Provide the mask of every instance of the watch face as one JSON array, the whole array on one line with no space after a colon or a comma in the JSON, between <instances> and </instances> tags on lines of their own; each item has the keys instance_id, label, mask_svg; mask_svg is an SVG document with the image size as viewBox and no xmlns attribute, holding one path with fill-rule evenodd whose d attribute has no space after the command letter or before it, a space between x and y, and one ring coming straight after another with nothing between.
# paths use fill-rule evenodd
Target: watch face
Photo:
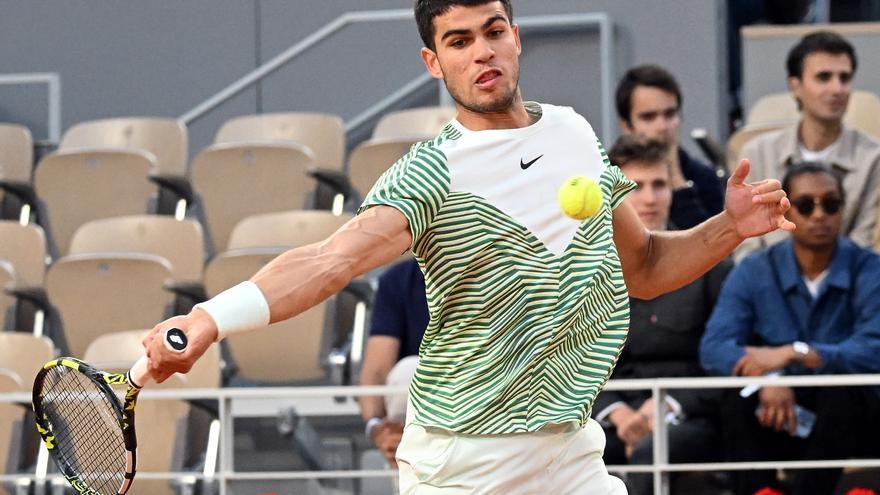
<instances>
[{"instance_id":1,"label":"watch face","mask_svg":"<svg viewBox=\"0 0 880 495\"><path fill-rule=\"evenodd\" d=\"M809 347L807 344L803 342L797 341L792 344L795 352L800 355L807 355L809 352Z\"/></svg>"}]
</instances>

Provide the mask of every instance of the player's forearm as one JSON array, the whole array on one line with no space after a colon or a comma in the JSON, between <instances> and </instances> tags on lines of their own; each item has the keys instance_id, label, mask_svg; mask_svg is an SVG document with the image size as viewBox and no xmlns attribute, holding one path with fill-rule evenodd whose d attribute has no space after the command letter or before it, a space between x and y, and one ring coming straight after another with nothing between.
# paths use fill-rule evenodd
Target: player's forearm
<instances>
[{"instance_id":1,"label":"player's forearm","mask_svg":"<svg viewBox=\"0 0 880 495\"><path fill-rule=\"evenodd\" d=\"M288 251L280 255L253 276L251 280L259 287L269 306L270 312L270 322L274 323L298 315L343 289L356 275L354 269L356 262L347 253L331 250L324 243L308 245Z\"/></svg>"},{"instance_id":2,"label":"player's forearm","mask_svg":"<svg viewBox=\"0 0 880 495\"><path fill-rule=\"evenodd\" d=\"M637 282L629 289L632 296L649 299L686 285L705 273L726 257L743 240L736 232L734 223L726 213L722 212L692 229L681 231L651 232L647 243L645 255L637 277Z\"/></svg>"}]
</instances>

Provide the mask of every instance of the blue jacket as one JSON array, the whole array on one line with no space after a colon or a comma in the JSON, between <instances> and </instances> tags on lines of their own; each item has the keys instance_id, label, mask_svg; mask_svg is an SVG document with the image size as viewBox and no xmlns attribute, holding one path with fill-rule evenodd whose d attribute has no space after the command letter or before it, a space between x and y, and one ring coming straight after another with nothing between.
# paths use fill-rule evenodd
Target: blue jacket
<instances>
[{"instance_id":1,"label":"blue jacket","mask_svg":"<svg viewBox=\"0 0 880 495\"><path fill-rule=\"evenodd\" d=\"M744 346L779 346L799 340L807 343L821 355L824 364L816 371L794 365L785 370L786 374L841 374L874 373L880 371L880 257L846 239L840 237L828 271L815 301L809 293L794 254L793 243L790 239L755 253L746 258L731 272L726 280L701 342L700 357L702 366L711 374L730 375L736 363L745 353Z\"/></svg>"}]
</instances>

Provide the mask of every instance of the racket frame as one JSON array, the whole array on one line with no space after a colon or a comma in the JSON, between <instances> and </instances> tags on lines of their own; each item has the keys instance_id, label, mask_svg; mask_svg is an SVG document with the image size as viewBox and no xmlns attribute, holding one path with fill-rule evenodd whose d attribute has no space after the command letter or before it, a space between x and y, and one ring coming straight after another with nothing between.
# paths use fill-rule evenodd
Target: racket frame
<instances>
[{"instance_id":1,"label":"racket frame","mask_svg":"<svg viewBox=\"0 0 880 495\"><path fill-rule=\"evenodd\" d=\"M124 495L130 488L136 473L137 459L137 443L135 429L135 408L140 389L133 384L128 373L111 373L103 371L72 357L61 357L46 363L36 376L34 383L32 403L38 431L47 449L64 477L76 491L82 495L101 495L96 491L87 485L72 468L63 461L55 450L55 437L42 403L43 384L49 372L55 367L65 367L86 377L109 399L122 432L126 457L124 479L116 495ZM126 385L127 389L122 404L111 386Z\"/></svg>"}]
</instances>

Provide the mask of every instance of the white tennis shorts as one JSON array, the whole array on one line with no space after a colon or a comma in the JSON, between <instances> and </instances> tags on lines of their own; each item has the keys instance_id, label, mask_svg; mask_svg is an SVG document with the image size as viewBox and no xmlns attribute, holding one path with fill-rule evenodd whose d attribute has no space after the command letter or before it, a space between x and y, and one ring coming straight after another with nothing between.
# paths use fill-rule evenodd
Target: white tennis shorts
<instances>
[{"instance_id":1,"label":"white tennis shorts","mask_svg":"<svg viewBox=\"0 0 880 495\"><path fill-rule=\"evenodd\" d=\"M601 426L591 418L583 428L567 425L551 425L537 432L495 435L461 435L443 429L407 424L397 454L401 495L464 495L524 495L528 494L561 495L625 495L627 491L623 481L608 474L602 458L605 446L605 437Z\"/></svg>"}]
</instances>

